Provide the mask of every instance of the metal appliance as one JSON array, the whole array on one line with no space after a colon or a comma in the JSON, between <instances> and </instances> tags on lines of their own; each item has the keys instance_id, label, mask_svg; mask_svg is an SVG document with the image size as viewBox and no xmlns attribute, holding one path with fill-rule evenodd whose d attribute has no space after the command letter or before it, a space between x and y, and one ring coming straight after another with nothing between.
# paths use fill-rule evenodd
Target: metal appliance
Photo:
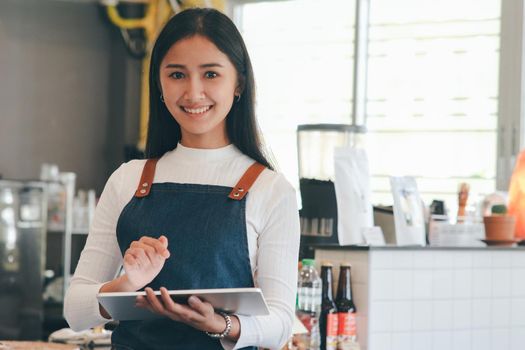
<instances>
[{"instance_id":1,"label":"metal appliance","mask_svg":"<svg viewBox=\"0 0 525 350\"><path fill-rule=\"evenodd\" d=\"M45 263L45 243L47 219L47 195L46 184L42 182L0 180L0 339L17 340L25 340L40 339L42 334L43 308L42 293Z\"/></svg>"},{"instance_id":2,"label":"metal appliance","mask_svg":"<svg viewBox=\"0 0 525 350\"><path fill-rule=\"evenodd\" d=\"M337 223L337 206L334 182L335 177L334 162L334 149L341 147L364 147L364 136L367 129L363 126L340 124L309 124L297 126L297 138L298 160L302 208L300 212L301 234L301 256L309 257L309 246L319 244L338 244Z\"/></svg>"}]
</instances>

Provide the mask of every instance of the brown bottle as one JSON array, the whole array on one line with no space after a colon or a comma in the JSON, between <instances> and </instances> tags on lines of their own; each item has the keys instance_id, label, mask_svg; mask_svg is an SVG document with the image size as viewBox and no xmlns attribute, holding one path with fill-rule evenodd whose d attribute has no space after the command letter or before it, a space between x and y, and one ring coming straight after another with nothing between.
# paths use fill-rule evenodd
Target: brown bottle
<instances>
[{"instance_id":1,"label":"brown bottle","mask_svg":"<svg viewBox=\"0 0 525 350\"><path fill-rule=\"evenodd\" d=\"M342 263L340 267L340 271L337 294L336 301L336 305L338 312L338 342L337 349L340 350L355 349L357 344L356 319L356 308L353 299L351 281L351 266L347 263Z\"/></svg>"},{"instance_id":2,"label":"brown bottle","mask_svg":"<svg viewBox=\"0 0 525 350\"><path fill-rule=\"evenodd\" d=\"M324 262L321 267L322 293L322 298L320 319L319 321L321 341L320 345L321 350L336 350L337 346L338 318L337 309L333 297L333 274L332 270L333 264Z\"/></svg>"}]
</instances>

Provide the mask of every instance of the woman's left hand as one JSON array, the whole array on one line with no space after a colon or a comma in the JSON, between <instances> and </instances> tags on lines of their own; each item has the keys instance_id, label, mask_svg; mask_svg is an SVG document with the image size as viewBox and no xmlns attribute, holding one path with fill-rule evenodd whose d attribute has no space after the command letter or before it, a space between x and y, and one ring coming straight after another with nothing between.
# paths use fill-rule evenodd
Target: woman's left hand
<instances>
[{"instance_id":1,"label":"woman's left hand","mask_svg":"<svg viewBox=\"0 0 525 350\"><path fill-rule=\"evenodd\" d=\"M161 297L156 296L150 287L145 288L146 296L137 296L136 303L137 306L146 308L155 313L168 317L172 320L182 322L202 331L206 331L212 333L220 333L224 331L226 327L226 320L220 315L215 313L213 306L209 303L201 300L195 296L191 296L188 300L188 305L175 303L169 294L166 288L160 287Z\"/></svg>"}]
</instances>

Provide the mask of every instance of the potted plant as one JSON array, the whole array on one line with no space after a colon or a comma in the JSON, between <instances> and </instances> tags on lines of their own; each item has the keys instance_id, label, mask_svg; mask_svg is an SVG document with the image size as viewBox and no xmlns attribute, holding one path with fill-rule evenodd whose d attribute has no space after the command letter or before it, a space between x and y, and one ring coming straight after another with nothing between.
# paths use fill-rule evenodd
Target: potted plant
<instances>
[{"instance_id":1,"label":"potted plant","mask_svg":"<svg viewBox=\"0 0 525 350\"><path fill-rule=\"evenodd\" d=\"M484 222L486 241L513 241L514 239L515 217L507 214L507 209L505 205L494 205L491 209L491 215L483 217Z\"/></svg>"}]
</instances>

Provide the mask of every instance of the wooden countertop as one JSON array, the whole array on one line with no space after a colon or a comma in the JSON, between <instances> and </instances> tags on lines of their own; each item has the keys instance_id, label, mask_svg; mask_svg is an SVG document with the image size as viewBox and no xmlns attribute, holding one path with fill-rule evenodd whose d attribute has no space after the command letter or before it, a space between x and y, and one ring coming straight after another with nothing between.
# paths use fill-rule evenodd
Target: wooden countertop
<instances>
[{"instance_id":1,"label":"wooden countertop","mask_svg":"<svg viewBox=\"0 0 525 350\"><path fill-rule=\"evenodd\" d=\"M75 345L62 344L43 342L18 341L0 341L0 350L79 350L79 347Z\"/></svg>"}]
</instances>

